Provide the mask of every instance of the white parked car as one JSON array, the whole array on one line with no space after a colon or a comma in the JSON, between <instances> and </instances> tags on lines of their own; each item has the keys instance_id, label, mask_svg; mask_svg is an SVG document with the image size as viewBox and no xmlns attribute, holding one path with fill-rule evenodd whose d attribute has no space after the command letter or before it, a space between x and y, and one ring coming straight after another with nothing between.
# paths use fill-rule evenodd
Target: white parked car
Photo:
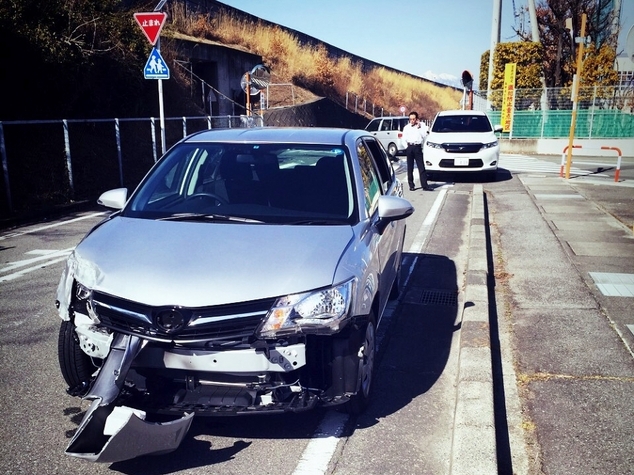
<instances>
[{"instance_id":1,"label":"white parked car","mask_svg":"<svg viewBox=\"0 0 634 475\"><path fill-rule=\"evenodd\" d=\"M495 179L499 162L500 149L496 133L501 132L503 128L499 125L493 126L485 113L481 111L460 110L440 111L434 118L424 145L424 159L426 171L432 176L450 172L483 173L487 179Z\"/></svg>"},{"instance_id":2,"label":"white parked car","mask_svg":"<svg viewBox=\"0 0 634 475\"><path fill-rule=\"evenodd\" d=\"M408 124L409 120L409 116L399 116L397 117L380 117L372 119L368 124L365 129L379 139L380 142L388 153L391 159L399 155L404 155L406 146L402 139L402 131L404 126Z\"/></svg>"},{"instance_id":3,"label":"white parked car","mask_svg":"<svg viewBox=\"0 0 634 475\"><path fill-rule=\"evenodd\" d=\"M56 304L60 315L59 366L71 394L93 402L67 448L67 454L93 461L110 462L176 449L187 431L193 416L262 414L305 411L315 407L339 405L356 414L366 407L372 386L377 332L388 301L397 297L406 218L414 211L381 145L371 134L359 130L307 128L256 128L203 131L185 138L166 153L129 197L126 189L109 190L101 196L100 203L117 211L97 226L78 245L69 258L58 287Z\"/></svg>"}]
</instances>

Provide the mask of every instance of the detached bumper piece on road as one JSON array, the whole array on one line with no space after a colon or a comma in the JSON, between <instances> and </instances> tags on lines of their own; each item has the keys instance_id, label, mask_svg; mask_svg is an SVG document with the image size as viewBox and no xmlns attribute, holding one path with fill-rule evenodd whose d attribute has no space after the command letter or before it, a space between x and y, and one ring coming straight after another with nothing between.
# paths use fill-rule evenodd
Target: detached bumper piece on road
<instances>
[{"instance_id":1,"label":"detached bumper piece on road","mask_svg":"<svg viewBox=\"0 0 634 475\"><path fill-rule=\"evenodd\" d=\"M141 419L129 408L122 406L113 407L109 405L102 406L102 401L96 399L87 412L77 432L66 450L66 454L94 462L111 463L130 459L143 455L168 453L177 449L187 433L193 419L194 413L187 414L180 419L165 423L148 423ZM112 434L108 429L113 423L118 426Z\"/></svg>"},{"instance_id":2,"label":"detached bumper piece on road","mask_svg":"<svg viewBox=\"0 0 634 475\"><path fill-rule=\"evenodd\" d=\"M104 363L90 392L84 398L93 400L72 440L66 450L66 454L94 462L112 463L150 454L168 453L178 448L190 427L194 414L186 414L179 419L164 423L147 423L138 416L144 413L122 406L115 406L114 402L119 395L132 361L140 349L140 338L118 334L113 343L112 350Z\"/></svg>"}]
</instances>

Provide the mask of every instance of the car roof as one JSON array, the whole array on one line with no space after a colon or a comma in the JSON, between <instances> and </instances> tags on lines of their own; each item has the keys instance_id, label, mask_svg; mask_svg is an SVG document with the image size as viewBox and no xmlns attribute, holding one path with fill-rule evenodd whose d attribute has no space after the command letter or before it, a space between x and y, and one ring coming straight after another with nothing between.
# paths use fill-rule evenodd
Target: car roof
<instances>
[{"instance_id":1,"label":"car roof","mask_svg":"<svg viewBox=\"0 0 634 475\"><path fill-rule=\"evenodd\" d=\"M483 111L473 110L447 110L443 111L439 111L437 115L441 116L462 115L486 115Z\"/></svg>"},{"instance_id":2,"label":"car roof","mask_svg":"<svg viewBox=\"0 0 634 475\"><path fill-rule=\"evenodd\" d=\"M359 130L340 128L314 127L257 127L253 128L211 129L192 134L182 141L186 143L211 142L251 142L290 143L342 145L348 140L363 136L373 137L364 130Z\"/></svg>"}]
</instances>

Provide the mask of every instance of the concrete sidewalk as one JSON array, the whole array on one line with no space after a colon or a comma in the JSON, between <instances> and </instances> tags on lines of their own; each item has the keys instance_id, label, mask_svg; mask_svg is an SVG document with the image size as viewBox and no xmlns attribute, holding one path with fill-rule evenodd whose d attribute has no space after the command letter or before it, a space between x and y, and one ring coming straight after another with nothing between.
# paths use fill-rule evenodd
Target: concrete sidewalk
<instances>
[{"instance_id":1,"label":"concrete sidewalk","mask_svg":"<svg viewBox=\"0 0 634 475\"><path fill-rule=\"evenodd\" d=\"M595 185L575 183L553 176L517 175L511 180L485 185L484 211L488 217L490 236L489 282L489 306L497 316L502 370L495 374L495 338L488 341L493 350L493 406L496 412L495 438L498 473L507 473L510 464L514 474L609 474L634 473L634 401L631 395L634 388L633 327L631 290L634 294L634 239L632 229L608 212L609 207L597 203L607 192L583 187ZM461 374L468 369L462 362L468 360L466 342L483 332L474 325L467 325L469 313L481 306L476 298L474 307L466 309L461 339ZM480 470L463 470L463 466L473 460L469 454L454 454L454 473L484 473L485 466ZM491 430L483 426L478 441L481 457L488 457L484 447L490 446ZM619 286L623 293L607 294L597 276L613 280L611 289ZM472 284L481 285L474 275L468 272L466 294L473 293ZM457 424L455 437L476 437ZM632 189L623 187L621 198L632 203ZM458 401L472 397L465 385L459 392ZM499 411L504 411L506 425L501 422ZM474 257L474 269L480 269ZM474 187L474 204L478 198Z\"/></svg>"}]
</instances>

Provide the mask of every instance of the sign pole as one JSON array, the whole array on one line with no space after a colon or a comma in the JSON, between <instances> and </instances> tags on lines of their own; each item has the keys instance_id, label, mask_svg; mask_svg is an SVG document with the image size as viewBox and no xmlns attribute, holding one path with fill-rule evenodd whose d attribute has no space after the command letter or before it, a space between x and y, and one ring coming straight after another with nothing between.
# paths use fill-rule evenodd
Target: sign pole
<instances>
[{"instance_id":1,"label":"sign pole","mask_svg":"<svg viewBox=\"0 0 634 475\"><path fill-rule=\"evenodd\" d=\"M581 79L581 75L583 62L583 54L585 38L586 18L587 18L586 13L582 13L582 17L580 41L577 56L576 74L573 80L572 91L572 112L569 139L569 143L567 149L567 156L565 170L565 178L570 179L570 171L572 159L572 153L575 129L576 125L577 113L578 92Z\"/></svg>"},{"instance_id":2,"label":"sign pole","mask_svg":"<svg viewBox=\"0 0 634 475\"><path fill-rule=\"evenodd\" d=\"M159 108L160 126L161 142L161 146L162 154L166 154L165 120L164 111L163 92L162 79L158 79L158 90ZM160 38L157 38L156 48L160 55Z\"/></svg>"},{"instance_id":3,"label":"sign pole","mask_svg":"<svg viewBox=\"0 0 634 475\"><path fill-rule=\"evenodd\" d=\"M162 79L158 78L159 111L160 118L161 140L162 154L166 154L165 120L164 113L163 90L162 83ZM156 12L160 12L167 1L168 0L160 0L153 10ZM160 30L162 27L162 23L157 34L157 49L160 56Z\"/></svg>"},{"instance_id":4,"label":"sign pole","mask_svg":"<svg viewBox=\"0 0 634 475\"><path fill-rule=\"evenodd\" d=\"M251 90L251 81L250 74L251 73L247 72L245 78L246 76L246 113L247 117L251 116L251 104L250 100Z\"/></svg>"},{"instance_id":5,"label":"sign pole","mask_svg":"<svg viewBox=\"0 0 634 475\"><path fill-rule=\"evenodd\" d=\"M161 143L162 154L166 154L165 120L164 111L162 79L169 79L169 69L160 54L160 32L166 20L167 14L160 11L168 0L160 0L152 12L140 12L134 13L134 17L148 40L154 47L144 68L144 77L147 79L154 79L158 80L158 89Z\"/></svg>"}]
</instances>

